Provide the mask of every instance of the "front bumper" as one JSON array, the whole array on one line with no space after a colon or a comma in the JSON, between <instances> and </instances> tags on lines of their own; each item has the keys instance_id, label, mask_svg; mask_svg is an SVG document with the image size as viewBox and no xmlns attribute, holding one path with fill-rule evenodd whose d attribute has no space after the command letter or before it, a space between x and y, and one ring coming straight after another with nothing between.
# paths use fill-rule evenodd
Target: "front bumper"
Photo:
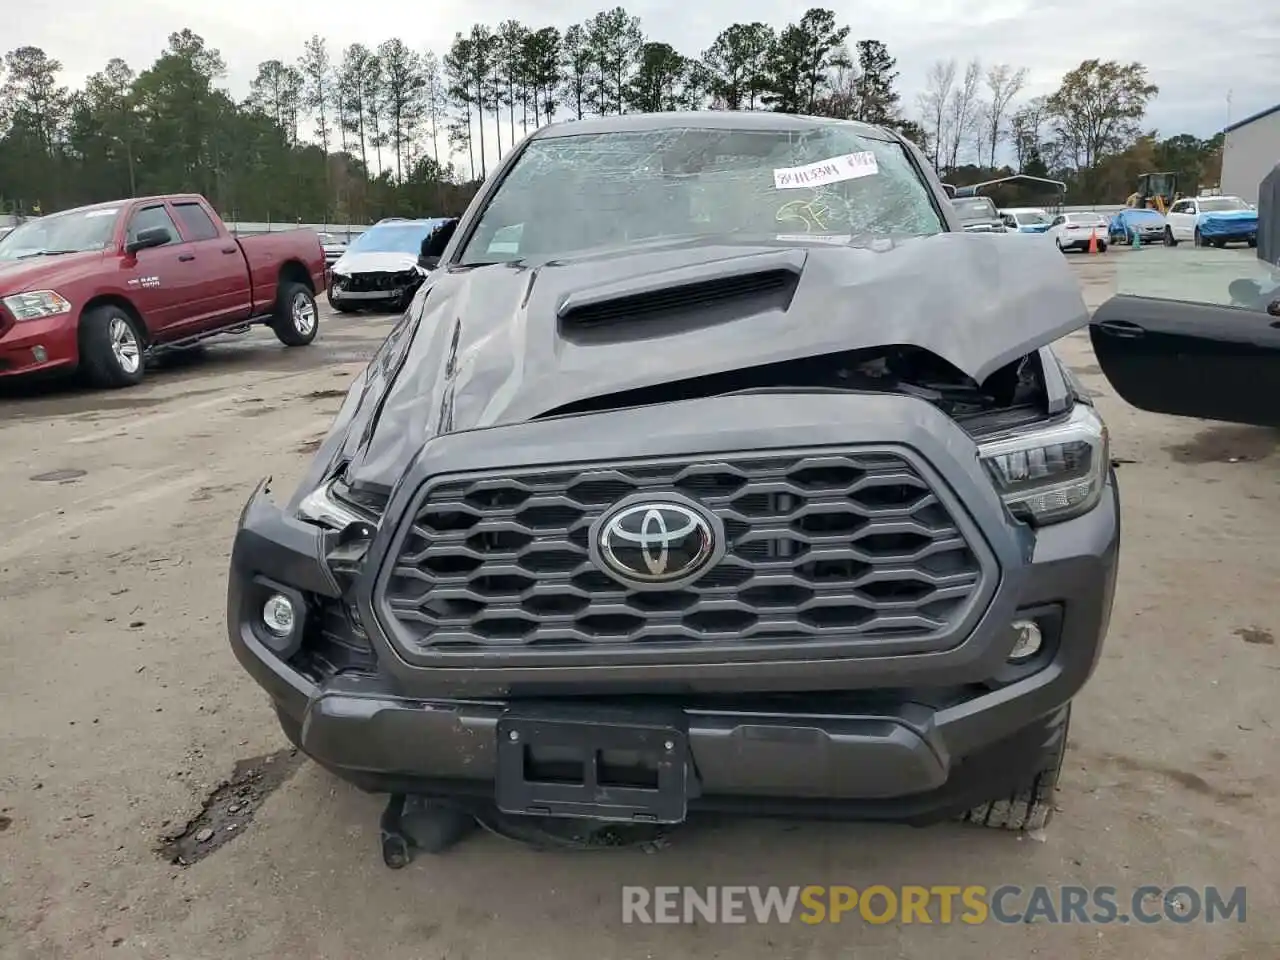
<instances>
[{"instance_id":1,"label":"front bumper","mask_svg":"<svg viewBox=\"0 0 1280 960\"><path fill-rule=\"evenodd\" d=\"M78 363L77 323L74 315L66 314L58 316L18 322L12 321L7 317L0 318L0 359L0 378L33 375L73 369Z\"/></svg>"},{"instance_id":2,"label":"front bumper","mask_svg":"<svg viewBox=\"0 0 1280 960\"><path fill-rule=\"evenodd\" d=\"M260 487L245 508L233 547L228 603L230 642L241 664L272 697L285 730L314 760L368 790L493 795L496 726L509 705L639 701L675 709L687 733L700 804L714 806L842 801L859 815L927 818L947 814L1002 792L1002 779L1015 778L1060 735L1060 714L1091 675L1107 631L1118 563L1119 505L1113 476L1098 507L1084 516L1032 532L1004 516L988 483L986 496L937 448L931 456L983 528L1001 562L1000 582L990 603L954 645L908 655L749 662L502 668L425 667L408 661L380 625L370 600L376 569L360 576L360 621L368 626L369 662L344 669L318 668L305 650L282 657L271 651L256 618L266 591L285 588L306 602L311 620L350 601L323 561L334 537L285 514ZM1047 642L1033 663L1010 667L1011 621L1026 618L1041 621ZM462 448L486 439L457 435L432 442L457 470L467 466ZM490 449L505 462L543 455L543 445ZM407 481L388 506L388 516L400 516L416 484ZM894 397L884 407L911 409L927 422L937 411ZM643 431L622 431L616 442L634 444ZM420 456L416 470L430 476L433 457ZM539 430L583 429L550 421ZM628 411L632 417L663 416L661 411ZM554 447L567 462L577 451Z\"/></svg>"},{"instance_id":3,"label":"front bumper","mask_svg":"<svg viewBox=\"0 0 1280 960\"><path fill-rule=\"evenodd\" d=\"M403 301L414 293L421 284L421 279L414 281L409 281L390 287L368 290L351 290L331 281L328 288L328 298L335 303L348 303L354 305L361 305L377 303L395 303Z\"/></svg>"}]
</instances>

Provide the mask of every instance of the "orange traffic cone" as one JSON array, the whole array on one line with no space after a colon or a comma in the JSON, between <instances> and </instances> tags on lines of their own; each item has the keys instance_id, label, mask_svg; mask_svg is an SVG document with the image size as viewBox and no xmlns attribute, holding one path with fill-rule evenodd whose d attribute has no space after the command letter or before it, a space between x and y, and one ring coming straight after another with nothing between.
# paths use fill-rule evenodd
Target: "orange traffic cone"
<instances>
[{"instance_id":1,"label":"orange traffic cone","mask_svg":"<svg viewBox=\"0 0 1280 960\"><path fill-rule=\"evenodd\" d=\"M1091 255L1098 253L1098 244L1096 228L1092 228L1087 252Z\"/></svg>"}]
</instances>

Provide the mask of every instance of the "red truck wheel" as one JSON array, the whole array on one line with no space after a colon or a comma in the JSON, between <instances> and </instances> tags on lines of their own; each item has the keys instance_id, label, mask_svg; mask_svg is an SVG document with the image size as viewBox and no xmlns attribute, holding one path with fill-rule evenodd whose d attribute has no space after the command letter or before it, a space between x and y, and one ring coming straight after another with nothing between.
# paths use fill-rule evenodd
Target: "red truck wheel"
<instances>
[{"instance_id":1,"label":"red truck wheel","mask_svg":"<svg viewBox=\"0 0 1280 960\"><path fill-rule=\"evenodd\" d=\"M105 305L86 312L81 321L79 337L80 361L81 372L93 386L111 389L135 385L141 381L145 373L145 338L141 335L138 324L127 312L113 305Z\"/></svg>"},{"instance_id":2,"label":"red truck wheel","mask_svg":"<svg viewBox=\"0 0 1280 960\"><path fill-rule=\"evenodd\" d=\"M318 331L318 308L313 294L307 286L299 282L289 282L281 285L278 297L277 306L271 326L278 339L287 346L306 346L314 340Z\"/></svg>"}]
</instances>

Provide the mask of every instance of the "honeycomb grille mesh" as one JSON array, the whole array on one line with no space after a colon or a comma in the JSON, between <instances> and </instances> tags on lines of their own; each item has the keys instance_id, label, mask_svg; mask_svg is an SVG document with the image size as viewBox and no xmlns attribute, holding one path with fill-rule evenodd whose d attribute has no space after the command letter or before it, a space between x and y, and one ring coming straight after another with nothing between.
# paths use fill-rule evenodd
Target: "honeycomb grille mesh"
<instances>
[{"instance_id":1,"label":"honeycomb grille mesh","mask_svg":"<svg viewBox=\"0 0 1280 960\"><path fill-rule=\"evenodd\" d=\"M446 477L430 481L384 585L384 608L398 623L400 638L423 654L468 654L544 650L577 650L607 657L610 651L660 647L688 649L759 644L931 639L955 627L982 588L983 568L948 510L909 461L893 453L805 451L778 455L591 464L494 474ZM721 518L728 544L724 557L692 584L678 589L630 591L598 569L588 557L589 527L604 513L629 494L652 492L657 499L673 490L692 498Z\"/></svg>"}]
</instances>

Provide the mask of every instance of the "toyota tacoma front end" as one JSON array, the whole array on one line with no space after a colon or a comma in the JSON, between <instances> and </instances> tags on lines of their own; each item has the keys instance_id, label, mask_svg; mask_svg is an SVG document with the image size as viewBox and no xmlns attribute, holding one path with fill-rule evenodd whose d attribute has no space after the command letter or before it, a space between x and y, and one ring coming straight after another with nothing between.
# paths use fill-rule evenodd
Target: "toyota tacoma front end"
<instances>
[{"instance_id":1,"label":"toyota tacoma front end","mask_svg":"<svg viewBox=\"0 0 1280 960\"><path fill-rule=\"evenodd\" d=\"M439 266L351 391L299 490L277 505L264 482L244 508L232 555L228 612L231 643L243 665L272 696L286 734L317 762L364 789L529 817L672 824L699 808L924 822L962 816L1005 828L1036 828L1049 818L1073 699L1092 672L1107 630L1118 558L1119 512L1105 426L1048 344L1088 322L1077 284L1055 251L961 231L941 186L914 147L880 128L794 116L714 114L611 117L549 127L528 138L486 185L453 232Z\"/></svg>"}]
</instances>

